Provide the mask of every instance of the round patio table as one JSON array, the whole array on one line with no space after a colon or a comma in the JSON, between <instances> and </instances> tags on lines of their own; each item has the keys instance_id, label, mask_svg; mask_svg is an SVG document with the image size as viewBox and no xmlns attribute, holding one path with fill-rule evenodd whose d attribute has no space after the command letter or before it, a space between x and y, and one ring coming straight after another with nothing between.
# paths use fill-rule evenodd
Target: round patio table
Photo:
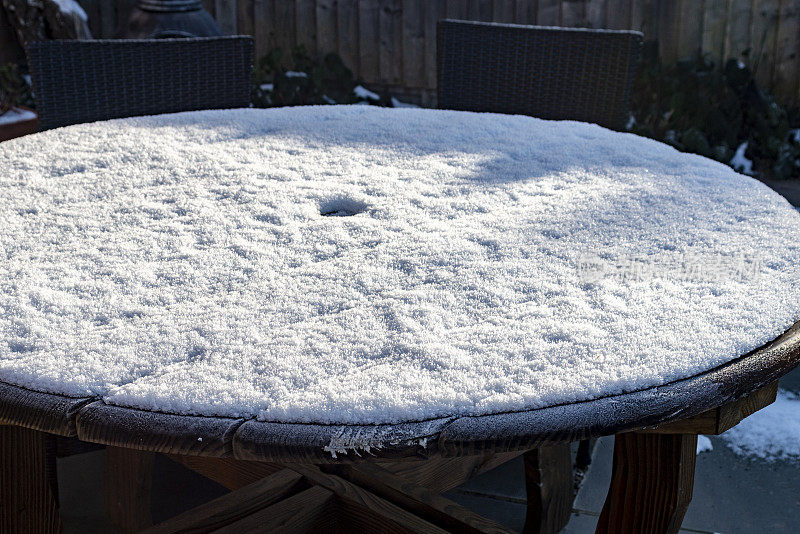
<instances>
[{"instance_id":1,"label":"round patio table","mask_svg":"<svg viewBox=\"0 0 800 534\"><path fill-rule=\"evenodd\" d=\"M719 434L775 399L778 378L800 363L800 215L770 189L719 164L646 139L581 123L459 112L330 106L288 109L207 111L101 122L53 130L0 145L0 210L7 214L0 242L0 421L3 443L3 529L60 530L53 480L53 453L91 443L107 445L106 504L116 525L130 531L149 526L148 479L153 453L163 453L236 492L157 527L158 533L223 527L257 531L374 530L398 532L502 532L506 529L443 498L438 493L524 453L528 496L527 532L555 531L569 518L572 502L570 441L616 434L614 475L597 532L677 532L691 495L697 434Z\"/></svg>"}]
</instances>

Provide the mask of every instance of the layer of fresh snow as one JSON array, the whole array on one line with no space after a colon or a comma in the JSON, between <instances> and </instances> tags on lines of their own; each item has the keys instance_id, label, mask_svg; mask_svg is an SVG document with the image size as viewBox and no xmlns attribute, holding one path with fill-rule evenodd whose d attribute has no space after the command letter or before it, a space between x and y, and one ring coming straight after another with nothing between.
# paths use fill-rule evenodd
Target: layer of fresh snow
<instances>
[{"instance_id":1,"label":"layer of fresh snow","mask_svg":"<svg viewBox=\"0 0 800 534\"><path fill-rule=\"evenodd\" d=\"M8 110L4 113L0 114L0 125L4 125L37 118L36 115L33 111L19 108L13 108Z\"/></svg>"},{"instance_id":2,"label":"layer of fresh snow","mask_svg":"<svg viewBox=\"0 0 800 534\"><path fill-rule=\"evenodd\" d=\"M357 85L353 90L354 95L358 98L366 100L376 100L374 101L380 100L380 96L377 94L367 89L360 85Z\"/></svg>"},{"instance_id":3,"label":"layer of fresh snow","mask_svg":"<svg viewBox=\"0 0 800 534\"><path fill-rule=\"evenodd\" d=\"M553 122L518 116L364 106L322 106L197 112L72 126L0 143L0 212L4 214L0 247L0 380L38 390L73 395L99 395L109 403L179 413L256 417L274 421L378 423L527 409L593 398L661 384L717 366L776 337L800 318L800 214L767 187L722 165L651 140L575 122ZM632 278L611 273L588 281L578 262L588 253L606 267L648 261L651 269ZM756 271L727 271L748 256Z\"/></svg>"},{"instance_id":4,"label":"layer of fresh snow","mask_svg":"<svg viewBox=\"0 0 800 534\"><path fill-rule=\"evenodd\" d=\"M409 103L401 101L394 97L391 98L392 106L395 108L418 108L419 106Z\"/></svg>"},{"instance_id":5,"label":"layer of fresh snow","mask_svg":"<svg viewBox=\"0 0 800 534\"><path fill-rule=\"evenodd\" d=\"M768 461L781 460L800 460L800 396L787 391L779 390L776 402L746 418L736 426L721 435L731 449L738 454L760 458Z\"/></svg>"},{"instance_id":6,"label":"layer of fresh snow","mask_svg":"<svg viewBox=\"0 0 800 534\"><path fill-rule=\"evenodd\" d=\"M753 174L752 160L749 160L745 155L748 146L748 142L742 142L739 146L730 162L731 167L740 173L752 176Z\"/></svg>"},{"instance_id":7,"label":"layer of fresh snow","mask_svg":"<svg viewBox=\"0 0 800 534\"><path fill-rule=\"evenodd\" d=\"M710 439L706 436L702 435L698 435L698 438L696 450L696 454L698 455L703 452L713 451L713 446Z\"/></svg>"},{"instance_id":8,"label":"layer of fresh snow","mask_svg":"<svg viewBox=\"0 0 800 534\"><path fill-rule=\"evenodd\" d=\"M68 15L73 15L79 18L84 21L88 21L88 17L82 7L74 0L52 0L59 8L60 11Z\"/></svg>"}]
</instances>

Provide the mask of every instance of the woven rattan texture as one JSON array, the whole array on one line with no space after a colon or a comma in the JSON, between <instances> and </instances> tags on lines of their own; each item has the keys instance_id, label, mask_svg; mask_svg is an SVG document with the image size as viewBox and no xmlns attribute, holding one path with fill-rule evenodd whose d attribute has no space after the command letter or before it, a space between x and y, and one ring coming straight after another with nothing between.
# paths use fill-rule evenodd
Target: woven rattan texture
<instances>
[{"instance_id":1,"label":"woven rattan texture","mask_svg":"<svg viewBox=\"0 0 800 534\"><path fill-rule=\"evenodd\" d=\"M116 118L205 109L247 108L250 98L253 57L253 42L251 37L235 37L146 40L44 41L31 43L28 48L29 63L31 67L40 131L73 124Z\"/></svg>"},{"instance_id":2,"label":"woven rattan texture","mask_svg":"<svg viewBox=\"0 0 800 534\"><path fill-rule=\"evenodd\" d=\"M642 42L642 34L638 32L538 27L442 20L438 27L438 102L440 108L449 109L529 115L545 119L585 121L614 129L623 129L629 117L631 87Z\"/></svg>"}]
</instances>

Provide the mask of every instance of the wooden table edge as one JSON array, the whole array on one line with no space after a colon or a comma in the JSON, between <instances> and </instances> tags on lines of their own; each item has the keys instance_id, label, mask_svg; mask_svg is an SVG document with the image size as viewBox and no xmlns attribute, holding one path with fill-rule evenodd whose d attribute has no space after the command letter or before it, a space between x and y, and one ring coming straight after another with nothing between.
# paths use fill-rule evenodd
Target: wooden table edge
<instances>
[{"instance_id":1,"label":"wooden table edge","mask_svg":"<svg viewBox=\"0 0 800 534\"><path fill-rule=\"evenodd\" d=\"M248 460L316 463L347 462L378 459L415 460L531 449L539 446L650 428L689 418L739 399L774 382L800 363L800 325L800 320L778 338L738 358L705 372L664 385L593 400L520 412L387 425L330 425L264 422L244 419L170 414L109 405L98 399L69 397L39 392L0 382L0 424L16 425L45 432L78 437L84 441L163 453L235 458ZM386 437L384 443L375 442L369 451L359 448L358 437L367 434Z\"/></svg>"}]
</instances>

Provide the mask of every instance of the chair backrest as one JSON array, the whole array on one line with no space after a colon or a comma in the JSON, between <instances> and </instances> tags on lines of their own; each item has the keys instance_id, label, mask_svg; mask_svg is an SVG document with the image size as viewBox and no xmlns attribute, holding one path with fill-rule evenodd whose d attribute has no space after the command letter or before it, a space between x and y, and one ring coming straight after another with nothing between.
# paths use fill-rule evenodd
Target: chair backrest
<instances>
[{"instance_id":1,"label":"chair backrest","mask_svg":"<svg viewBox=\"0 0 800 534\"><path fill-rule=\"evenodd\" d=\"M27 50L32 78L40 131L72 124L117 118L194 110L248 107L250 100L253 59L253 42L250 36L151 40L71 40L31 42Z\"/></svg>"},{"instance_id":2,"label":"chair backrest","mask_svg":"<svg viewBox=\"0 0 800 534\"><path fill-rule=\"evenodd\" d=\"M633 31L573 29L443 20L438 25L438 104L440 108L528 115L546 119L586 121L621 130L629 119L631 87L642 42L642 33Z\"/></svg>"}]
</instances>

